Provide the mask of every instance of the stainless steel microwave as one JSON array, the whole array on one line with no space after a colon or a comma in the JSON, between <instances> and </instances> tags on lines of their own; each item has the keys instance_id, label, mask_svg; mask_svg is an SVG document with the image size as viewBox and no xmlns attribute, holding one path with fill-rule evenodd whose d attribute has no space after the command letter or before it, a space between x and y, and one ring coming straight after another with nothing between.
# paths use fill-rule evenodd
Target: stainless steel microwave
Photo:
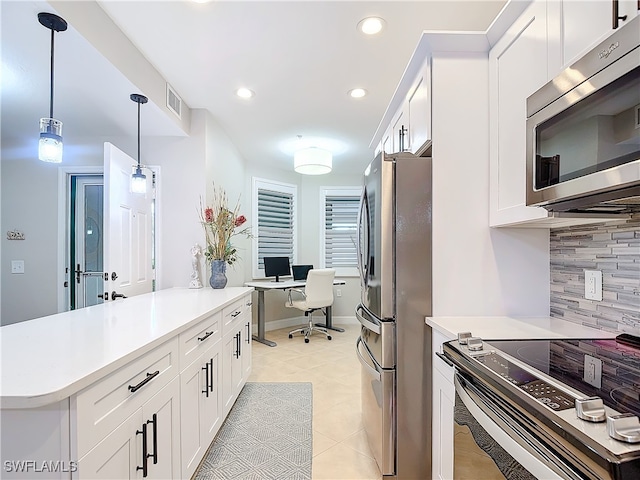
<instances>
[{"instance_id":1,"label":"stainless steel microwave","mask_svg":"<svg viewBox=\"0 0 640 480\"><path fill-rule=\"evenodd\" d=\"M526 175L527 187L526 204L546 207L549 211L625 213L640 211L640 15L631 21L527 99Z\"/></svg>"}]
</instances>

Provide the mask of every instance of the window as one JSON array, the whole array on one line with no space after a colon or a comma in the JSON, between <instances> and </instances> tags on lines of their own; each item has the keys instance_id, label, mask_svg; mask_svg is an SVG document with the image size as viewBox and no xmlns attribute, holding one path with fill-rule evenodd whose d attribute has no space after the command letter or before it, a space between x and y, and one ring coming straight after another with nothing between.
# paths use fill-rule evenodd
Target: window
<instances>
[{"instance_id":1,"label":"window","mask_svg":"<svg viewBox=\"0 0 640 480\"><path fill-rule=\"evenodd\" d=\"M257 230L254 230L253 247L253 278L264 278L264 256L288 256L293 265L297 256L296 218L297 186L263 179L253 178L253 197L254 217L257 221Z\"/></svg>"},{"instance_id":2,"label":"window","mask_svg":"<svg viewBox=\"0 0 640 480\"><path fill-rule=\"evenodd\" d=\"M326 187L321 189L321 204L322 208L321 221L321 253L320 258L322 267L336 269L336 274L344 276L357 276L357 253L356 249L357 235L357 222L360 199L362 190L358 187Z\"/></svg>"}]
</instances>

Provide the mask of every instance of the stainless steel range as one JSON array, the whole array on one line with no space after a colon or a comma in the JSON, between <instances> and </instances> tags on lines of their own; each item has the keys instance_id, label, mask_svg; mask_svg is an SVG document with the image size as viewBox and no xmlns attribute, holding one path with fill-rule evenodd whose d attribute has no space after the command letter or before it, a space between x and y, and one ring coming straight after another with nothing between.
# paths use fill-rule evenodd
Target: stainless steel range
<instances>
[{"instance_id":1,"label":"stainless steel range","mask_svg":"<svg viewBox=\"0 0 640 480\"><path fill-rule=\"evenodd\" d=\"M454 476L462 479L465 460L470 456L462 442L466 435L479 454L489 459L482 476L488 478L490 469L495 468L496 478L639 479L640 472L640 339L624 334L615 339L575 339L484 341L461 333L458 340L444 343L443 354L456 366Z\"/></svg>"}]
</instances>

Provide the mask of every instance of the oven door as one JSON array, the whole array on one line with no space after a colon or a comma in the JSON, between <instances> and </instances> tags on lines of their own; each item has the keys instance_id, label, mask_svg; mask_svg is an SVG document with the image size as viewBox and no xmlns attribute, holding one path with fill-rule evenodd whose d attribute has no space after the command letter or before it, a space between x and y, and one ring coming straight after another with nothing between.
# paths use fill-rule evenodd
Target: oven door
<instances>
[{"instance_id":1,"label":"oven door","mask_svg":"<svg viewBox=\"0 0 640 480\"><path fill-rule=\"evenodd\" d=\"M360 336L356 343L356 353L361 365L361 386L362 420L368 442L377 464L383 476L395 476L396 443L395 409L394 395L396 369L383 369L376 361Z\"/></svg>"},{"instance_id":2,"label":"oven door","mask_svg":"<svg viewBox=\"0 0 640 480\"><path fill-rule=\"evenodd\" d=\"M496 397L489 388L469 381L457 372L454 381L456 390L454 416L454 479L476 478L479 471L483 471L483 478L492 479L516 478L524 480L547 479L579 479L583 478L538 440L516 420L500 407Z\"/></svg>"}]
</instances>

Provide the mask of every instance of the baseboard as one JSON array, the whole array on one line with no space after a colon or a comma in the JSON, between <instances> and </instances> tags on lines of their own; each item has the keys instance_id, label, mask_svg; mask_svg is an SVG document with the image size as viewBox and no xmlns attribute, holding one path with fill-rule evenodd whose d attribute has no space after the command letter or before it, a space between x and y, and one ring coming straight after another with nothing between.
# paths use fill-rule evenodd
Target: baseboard
<instances>
[{"instance_id":1,"label":"baseboard","mask_svg":"<svg viewBox=\"0 0 640 480\"><path fill-rule=\"evenodd\" d=\"M305 316L297 316L295 317L265 322L265 331L271 331L285 328L294 327L305 324ZM351 316L332 316L332 324L337 325L357 324L358 322L356 318ZM257 335L257 325L253 324L253 333ZM317 316L319 322L323 321L324 317L320 315Z\"/></svg>"}]
</instances>

